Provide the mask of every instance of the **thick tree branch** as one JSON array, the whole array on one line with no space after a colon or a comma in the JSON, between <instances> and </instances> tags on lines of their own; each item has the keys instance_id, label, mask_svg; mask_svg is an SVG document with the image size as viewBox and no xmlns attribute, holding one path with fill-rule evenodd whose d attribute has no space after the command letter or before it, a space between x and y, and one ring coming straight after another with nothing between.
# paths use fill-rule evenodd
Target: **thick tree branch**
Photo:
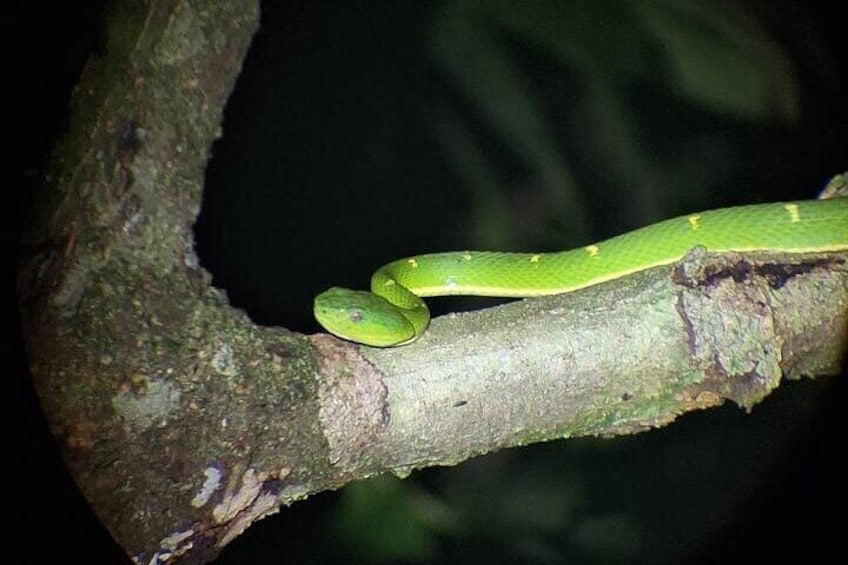
<instances>
[{"instance_id":1,"label":"thick tree branch","mask_svg":"<svg viewBox=\"0 0 848 565\"><path fill-rule=\"evenodd\" d=\"M74 113L68 138L59 146L25 242L27 256L20 271L20 293L32 375L48 419L77 482L110 532L138 563L207 561L254 521L312 493L385 471L403 474L416 467L456 463L481 452L558 437L630 433L667 423L680 413L731 399L748 408L775 387L781 377L836 373L846 346L848 289L845 254L809 256L708 257L695 252L680 265L659 269L565 296L520 302L483 312L436 319L426 337L407 347L385 350L363 348L322 335L308 337L253 324L215 289L193 253L192 226L199 208L204 167L226 101L258 21L258 3L155 0L144 3L119 3L113 14L108 53L90 62L74 96Z\"/></svg>"},{"instance_id":2,"label":"thick tree branch","mask_svg":"<svg viewBox=\"0 0 848 565\"><path fill-rule=\"evenodd\" d=\"M420 341L404 348L385 350L364 349L345 371L337 359L350 359L349 347L319 335L312 339L325 351L325 385L336 380L360 390L379 388L370 381L380 381L386 389L386 416L369 441L369 458L397 471L437 464L451 464L494 449L561 437L634 433L667 423L686 411L714 406L728 399L748 409L778 386L781 377L796 378L806 375L838 374L848 339L848 272L845 255L799 256L708 256L696 251L676 266L657 269L573 294L524 301L481 312L439 318ZM334 413L323 421L332 448L342 452L338 460L358 461L343 449L355 444L350 437L361 416L347 422ZM341 384L333 384L321 406L344 404L350 412L357 398Z\"/></svg>"}]
</instances>

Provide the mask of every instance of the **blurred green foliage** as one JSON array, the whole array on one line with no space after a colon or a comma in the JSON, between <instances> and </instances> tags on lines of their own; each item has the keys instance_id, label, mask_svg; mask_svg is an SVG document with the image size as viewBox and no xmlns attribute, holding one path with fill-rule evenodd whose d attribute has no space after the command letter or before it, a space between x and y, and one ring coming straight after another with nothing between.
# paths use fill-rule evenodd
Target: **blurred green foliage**
<instances>
[{"instance_id":1,"label":"blurred green foliage","mask_svg":"<svg viewBox=\"0 0 848 565\"><path fill-rule=\"evenodd\" d=\"M779 43L750 10L735 2L700 3L675 0L589 1L560 1L456 0L442 3L435 13L429 40L430 57L455 86L460 105L446 100L438 110L435 124L446 156L471 194L473 226L469 240L478 247L505 249L526 246L528 234L535 245L552 246L591 238L593 211L589 203L596 189L578 169L580 160L597 171L602 181L622 187L633 208L630 225L660 217L664 211L655 171L657 164L645 140L654 132L638 123L649 93L662 93L673 103L693 107L704 113L754 124L791 123L800 119L799 88L793 64ZM503 162L512 159L522 174L504 174ZM501 144L503 152L492 152L492 144Z\"/></svg>"}]
</instances>

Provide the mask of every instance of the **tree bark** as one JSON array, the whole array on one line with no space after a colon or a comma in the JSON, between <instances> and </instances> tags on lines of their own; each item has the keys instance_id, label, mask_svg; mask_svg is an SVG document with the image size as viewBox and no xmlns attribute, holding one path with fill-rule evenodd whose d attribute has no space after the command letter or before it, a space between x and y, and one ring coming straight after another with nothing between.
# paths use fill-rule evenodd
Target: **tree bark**
<instances>
[{"instance_id":1,"label":"tree bark","mask_svg":"<svg viewBox=\"0 0 848 565\"><path fill-rule=\"evenodd\" d=\"M90 61L74 95L69 135L57 148L27 232L19 287L31 372L46 416L78 485L113 536L137 563L208 561L253 522L311 494L385 471L403 475L418 467L453 464L495 449L562 437L632 433L669 423L679 414L732 400L748 409L778 385L781 378L838 373L848 341L848 267L846 254L714 256L696 250L681 262L567 295L519 302L481 312L437 318L421 341L387 351L361 347L325 335L303 336L284 329L256 326L213 287L193 252L192 226L199 209L205 163L220 127L222 112L259 19L258 2L154 1L118 4L110 17L107 53Z\"/></svg>"}]
</instances>

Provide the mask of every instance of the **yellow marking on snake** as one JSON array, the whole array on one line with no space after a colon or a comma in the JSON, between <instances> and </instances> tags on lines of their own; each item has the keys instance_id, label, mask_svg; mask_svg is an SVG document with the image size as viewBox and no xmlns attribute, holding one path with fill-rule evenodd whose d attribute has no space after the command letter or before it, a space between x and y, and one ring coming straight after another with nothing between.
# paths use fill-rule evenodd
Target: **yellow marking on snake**
<instances>
[{"instance_id":1,"label":"yellow marking on snake","mask_svg":"<svg viewBox=\"0 0 848 565\"><path fill-rule=\"evenodd\" d=\"M413 269L418 268L418 263L416 259L414 258L410 258L407 262Z\"/></svg>"},{"instance_id":2,"label":"yellow marking on snake","mask_svg":"<svg viewBox=\"0 0 848 565\"><path fill-rule=\"evenodd\" d=\"M586 252L588 253L590 257L594 257L598 255L600 250L598 246L596 245L590 245L585 247Z\"/></svg>"},{"instance_id":3,"label":"yellow marking on snake","mask_svg":"<svg viewBox=\"0 0 848 565\"><path fill-rule=\"evenodd\" d=\"M530 258L530 262L536 264L540 262L541 258L541 254L533 254Z\"/></svg>"},{"instance_id":4,"label":"yellow marking on snake","mask_svg":"<svg viewBox=\"0 0 848 565\"><path fill-rule=\"evenodd\" d=\"M465 252L462 257L463 261L465 261L467 262L472 260L472 256L469 252Z\"/></svg>"},{"instance_id":5,"label":"yellow marking on snake","mask_svg":"<svg viewBox=\"0 0 848 565\"><path fill-rule=\"evenodd\" d=\"M784 205L784 209L787 211L791 222L796 223L800 221L800 209L798 205L793 203L789 203Z\"/></svg>"},{"instance_id":6,"label":"yellow marking on snake","mask_svg":"<svg viewBox=\"0 0 848 565\"><path fill-rule=\"evenodd\" d=\"M688 216L687 220L692 231L696 231L699 227L701 216L700 214L695 214Z\"/></svg>"}]
</instances>

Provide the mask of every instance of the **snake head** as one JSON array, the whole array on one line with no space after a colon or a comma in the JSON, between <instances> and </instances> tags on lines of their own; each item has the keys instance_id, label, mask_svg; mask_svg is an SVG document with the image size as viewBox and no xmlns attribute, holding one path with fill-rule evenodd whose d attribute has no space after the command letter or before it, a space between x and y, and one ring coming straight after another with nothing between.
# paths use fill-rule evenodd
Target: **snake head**
<instances>
[{"instance_id":1,"label":"snake head","mask_svg":"<svg viewBox=\"0 0 848 565\"><path fill-rule=\"evenodd\" d=\"M391 304L385 299L370 292L333 287L316 296L313 310L315 318L326 330L340 338L377 347L386 347L403 344L417 338L415 328L402 310Z\"/></svg>"}]
</instances>

